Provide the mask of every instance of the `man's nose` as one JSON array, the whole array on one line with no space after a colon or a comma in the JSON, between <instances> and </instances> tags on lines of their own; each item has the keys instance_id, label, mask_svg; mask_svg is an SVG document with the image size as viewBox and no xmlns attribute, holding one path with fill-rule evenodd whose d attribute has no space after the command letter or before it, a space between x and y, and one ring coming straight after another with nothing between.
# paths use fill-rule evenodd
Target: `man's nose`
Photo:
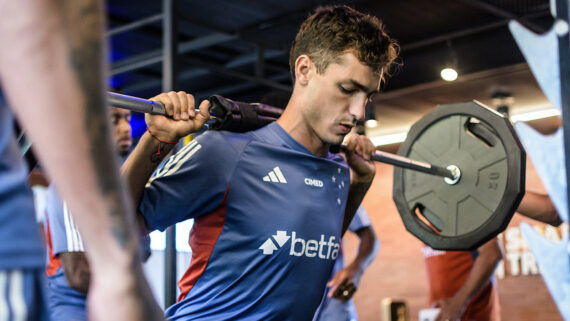
<instances>
[{"instance_id":1,"label":"man's nose","mask_svg":"<svg viewBox=\"0 0 570 321\"><path fill-rule=\"evenodd\" d=\"M123 118L121 118L117 126L118 126L119 132L124 133L129 132L129 133L131 132L131 128L130 124L127 119Z\"/></svg>"},{"instance_id":2,"label":"man's nose","mask_svg":"<svg viewBox=\"0 0 570 321\"><path fill-rule=\"evenodd\" d=\"M355 117L357 119L363 119L365 115L365 107L368 100L368 96L367 98L363 93L363 95L359 95L352 100L349 110L349 113Z\"/></svg>"}]
</instances>

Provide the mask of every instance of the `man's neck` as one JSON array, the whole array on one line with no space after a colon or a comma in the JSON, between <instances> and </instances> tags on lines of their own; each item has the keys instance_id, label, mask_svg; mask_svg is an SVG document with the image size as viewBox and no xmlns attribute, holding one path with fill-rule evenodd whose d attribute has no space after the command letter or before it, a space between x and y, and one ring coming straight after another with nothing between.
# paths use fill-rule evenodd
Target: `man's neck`
<instances>
[{"instance_id":1,"label":"man's neck","mask_svg":"<svg viewBox=\"0 0 570 321\"><path fill-rule=\"evenodd\" d=\"M314 155L320 157L325 157L330 147L330 144L324 143L316 134L313 129L307 126L307 125L299 115L294 115L295 109L288 106L277 121L278 124L295 140L310 151Z\"/></svg>"}]
</instances>

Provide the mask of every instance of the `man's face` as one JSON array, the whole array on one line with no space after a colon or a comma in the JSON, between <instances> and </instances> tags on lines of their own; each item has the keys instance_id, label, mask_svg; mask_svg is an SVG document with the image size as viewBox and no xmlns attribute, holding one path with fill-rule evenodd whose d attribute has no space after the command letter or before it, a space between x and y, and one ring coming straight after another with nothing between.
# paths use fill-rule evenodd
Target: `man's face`
<instances>
[{"instance_id":1,"label":"man's face","mask_svg":"<svg viewBox=\"0 0 570 321\"><path fill-rule=\"evenodd\" d=\"M111 122L113 130L113 139L116 147L118 151L121 156L126 156L130 151L132 143L131 130L130 122L131 112L128 110L113 107L111 110Z\"/></svg>"},{"instance_id":2,"label":"man's face","mask_svg":"<svg viewBox=\"0 0 570 321\"><path fill-rule=\"evenodd\" d=\"M315 73L308 86L308 100L304 107L303 113L309 127L325 144L340 144L355 124L356 120L364 118L364 109L367 102L374 93L378 92L380 80L371 68L361 63L355 55L349 52L342 55L339 63L331 63L322 74Z\"/></svg>"}]
</instances>

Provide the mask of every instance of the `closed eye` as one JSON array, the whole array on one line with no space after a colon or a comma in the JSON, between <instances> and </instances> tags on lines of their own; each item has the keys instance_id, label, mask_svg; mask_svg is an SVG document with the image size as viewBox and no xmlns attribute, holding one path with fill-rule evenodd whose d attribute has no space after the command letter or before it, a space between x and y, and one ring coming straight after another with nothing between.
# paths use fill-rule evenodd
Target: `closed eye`
<instances>
[{"instance_id":1,"label":"closed eye","mask_svg":"<svg viewBox=\"0 0 570 321\"><path fill-rule=\"evenodd\" d=\"M358 90L353 88L348 88L341 85L338 86L341 92L348 95L355 93Z\"/></svg>"}]
</instances>

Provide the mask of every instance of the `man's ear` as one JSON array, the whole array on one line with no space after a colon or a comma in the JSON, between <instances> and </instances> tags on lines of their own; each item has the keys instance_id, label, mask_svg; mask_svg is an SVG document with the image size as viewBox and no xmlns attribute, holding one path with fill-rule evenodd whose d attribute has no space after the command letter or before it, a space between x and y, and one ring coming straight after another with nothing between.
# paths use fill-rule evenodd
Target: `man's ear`
<instances>
[{"instance_id":1,"label":"man's ear","mask_svg":"<svg viewBox=\"0 0 570 321\"><path fill-rule=\"evenodd\" d=\"M299 82L300 85L306 85L309 81L313 74L315 70L315 66L311 59L308 55L305 54L298 57L295 62L295 72L296 82Z\"/></svg>"}]
</instances>

